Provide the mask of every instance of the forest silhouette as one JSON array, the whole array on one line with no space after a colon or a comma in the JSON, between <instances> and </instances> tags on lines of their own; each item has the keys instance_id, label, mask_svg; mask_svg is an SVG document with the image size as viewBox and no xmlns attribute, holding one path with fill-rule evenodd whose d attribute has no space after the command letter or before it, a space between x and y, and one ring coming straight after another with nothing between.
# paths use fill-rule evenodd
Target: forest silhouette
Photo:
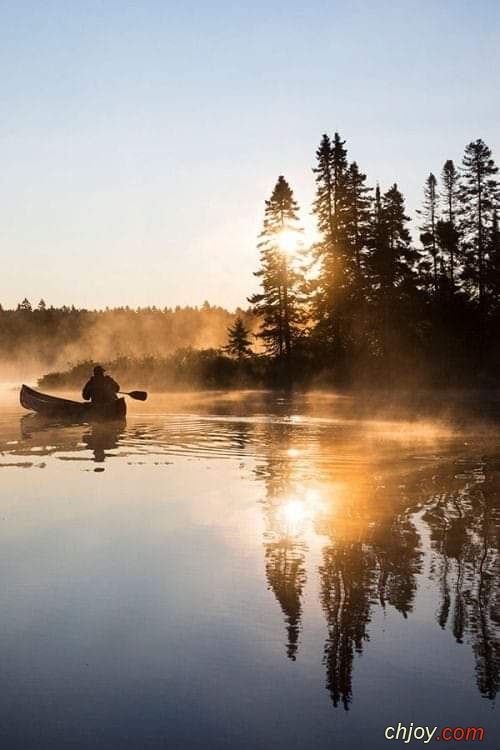
<instances>
[{"instance_id":1,"label":"forest silhouette","mask_svg":"<svg viewBox=\"0 0 500 750\"><path fill-rule=\"evenodd\" d=\"M317 241L306 244L294 192L284 176L280 176L265 206L263 227L258 241L259 265L255 273L258 290L249 297L250 307L232 312L205 303L201 308L84 310L48 307L43 300L34 308L26 298L15 310L0 310L0 355L5 362L34 362L44 369L59 368L40 384L52 387L73 387L94 361L106 362L122 381L129 377L159 390L186 386L208 387L285 386L289 385L413 387L416 383L432 387L493 386L500 375L500 351L496 334L500 321L500 248L498 171L489 148L480 138L467 144L460 166L449 158L423 181L422 200L416 225L411 228L403 194L396 182L386 190L370 186L356 161L350 161L345 142L337 132L332 138L324 134L316 151L313 171L317 194L312 208L318 231Z\"/></svg>"}]
</instances>

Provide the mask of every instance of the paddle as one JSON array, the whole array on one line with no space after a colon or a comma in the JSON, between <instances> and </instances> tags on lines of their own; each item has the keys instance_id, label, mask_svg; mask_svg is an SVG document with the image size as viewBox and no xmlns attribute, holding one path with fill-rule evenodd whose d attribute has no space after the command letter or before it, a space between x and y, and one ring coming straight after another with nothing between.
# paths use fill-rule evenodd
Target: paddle
<instances>
[{"instance_id":1,"label":"paddle","mask_svg":"<svg viewBox=\"0 0 500 750\"><path fill-rule=\"evenodd\" d=\"M133 399L142 401L146 401L148 397L148 393L144 391L134 390L136 391L126 392L118 392L122 395L127 395Z\"/></svg>"}]
</instances>

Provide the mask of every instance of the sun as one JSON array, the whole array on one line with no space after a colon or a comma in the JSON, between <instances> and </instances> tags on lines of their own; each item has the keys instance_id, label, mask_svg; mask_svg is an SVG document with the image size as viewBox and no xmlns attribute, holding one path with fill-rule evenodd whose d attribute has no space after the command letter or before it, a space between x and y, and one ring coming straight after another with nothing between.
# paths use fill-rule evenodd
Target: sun
<instances>
[{"instance_id":1,"label":"sun","mask_svg":"<svg viewBox=\"0 0 500 750\"><path fill-rule=\"evenodd\" d=\"M288 255L293 255L297 251L299 240L299 233L291 229L284 229L278 233L278 243L280 248L282 252Z\"/></svg>"}]
</instances>

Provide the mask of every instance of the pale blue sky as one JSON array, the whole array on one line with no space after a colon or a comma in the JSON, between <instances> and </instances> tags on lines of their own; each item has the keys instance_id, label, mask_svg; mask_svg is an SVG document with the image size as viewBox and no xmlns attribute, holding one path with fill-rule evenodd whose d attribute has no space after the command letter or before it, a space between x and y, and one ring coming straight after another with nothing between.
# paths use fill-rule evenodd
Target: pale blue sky
<instances>
[{"instance_id":1,"label":"pale blue sky","mask_svg":"<svg viewBox=\"0 0 500 750\"><path fill-rule=\"evenodd\" d=\"M279 174L284 174L292 185L308 226L314 185L311 169L321 133L339 131L348 143L350 157L384 189L397 179L411 213L420 205L423 181L430 170L438 172L447 157L460 161L465 143L482 136L500 161L500 3L493 0L420 0L339 2L335 0L226 2L136 0L14 2L0 1L0 250L2 257L0 303L11 306L24 297L83 306L197 304L207 300L234 308L255 290L256 245L264 204Z\"/></svg>"}]
</instances>

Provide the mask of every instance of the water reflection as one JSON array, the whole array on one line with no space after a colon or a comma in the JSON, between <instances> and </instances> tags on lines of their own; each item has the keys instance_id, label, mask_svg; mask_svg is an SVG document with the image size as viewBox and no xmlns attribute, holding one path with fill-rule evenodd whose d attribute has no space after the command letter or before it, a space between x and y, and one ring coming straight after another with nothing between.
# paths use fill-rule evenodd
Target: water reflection
<instances>
[{"instance_id":1,"label":"water reflection","mask_svg":"<svg viewBox=\"0 0 500 750\"><path fill-rule=\"evenodd\" d=\"M470 643L475 658L477 686L482 696L493 700L499 688L500 662L500 599L499 588L500 490L497 458L480 456L476 460L427 454L403 458L394 456L390 447L362 457L351 466L351 453L341 441L330 443L332 451L343 448L325 471L325 432L307 434L308 464L300 460L305 450L300 435L289 425L267 425L268 438L260 441L265 453L255 475L264 483L266 494L263 506L266 520L266 532L264 542L267 580L285 616L288 656L294 660L297 656L304 587L308 576L306 568L306 525L312 519L315 533L326 539L318 572L320 583L320 600L327 626L324 654L326 686L334 706L342 705L347 711L353 700L353 667L355 654L361 654L370 638L369 628L375 607L392 608L406 618L411 615L424 565L423 536L430 534L432 554L429 577L439 583L438 623L442 629L449 623L457 643ZM308 492L316 502L307 502ZM316 489L307 489L312 481Z\"/></svg>"},{"instance_id":2,"label":"water reflection","mask_svg":"<svg viewBox=\"0 0 500 750\"><path fill-rule=\"evenodd\" d=\"M269 588L274 594L281 607L285 618L287 634L286 653L290 659L295 660L297 655L302 610L301 599L306 580L305 556L306 546L301 537L301 527L303 523L303 507L299 500L291 499L280 504L271 502L265 510L267 530L265 536L265 544L266 576Z\"/></svg>"},{"instance_id":3,"label":"water reflection","mask_svg":"<svg viewBox=\"0 0 500 750\"><path fill-rule=\"evenodd\" d=\"M97 463L104 463L112 454L106 452L114 450L118 447L119 439L124 430L123 425L117 424L112 424L108 425L102 424L96 424L89 427L82 437L82 442L86 448L92 451L93 455L93 460Z\"/></svg>"},{"instance_id":4,"label":"water reflection","mask_svg":"<svg viewBox=\"0 0 500 750\"><path fill-rule=\"evenodd\" d=\"M481 463L453 476L442 471L436 478L434 493L427 506L424 517L431 530L432 563L430 576L439 583L441 598L436 620L442 629L449 628L458 644L468 640L475 655L477 685L482 695L490 699L494 698L500 687L500 589L499 585L500 565L499 547L500 533L500 487L497 459L486 458Z\"/></svg>"},{"instance_id":5,"label":"water reflection","mask_svg":"<svg viewBox=\"0 0 500 750\"><path fill-rule=\"evenodd\" d=\"M20 423L21 441L13 441L14 448L9 449L10 454L24 455L28 452L35 452L41 455L53 455L66 451L70 451L70 456L58 456L62 459L73 461L79 459L73 454L82 451L91 451L94 463L103 463L113 455L110 451L115 451L126 428L125 422L116 422L75 425L70 423L62 424L38 415L29 414L21 418Z\"/></svg>"},{"instance_id":6,"label":"water reflection","mask_svg":"<svg viewBox=\"0 0 500 750\"><path fill-rule=\"evenodd\" d=\"M500 460L489 439L473 435L465 445L463 435L449 434L428 424L405 425L297 415L297 404L276 404L273 413L240 414L228 404L215 415L185 414L154 415L129 420L128 425L88 427L47 425L32 418L22 419L20 440L2 439L2 465L27 465L26 457L37 455L71 462L90 461L101 466L138 456L152 468L164 459L184 458L208 462L236 461L256 489L264 517L263 575L283 616L284 652L290 661L300 660L306 590L310 581L317 581L317 605L324 619L323 680L333 705L351 709L356 697L355 657L373 646L369 643L376 612L393 612L408 623L419 606L419 591L430 583L436 587L435 623L463 648L470 648L475 660L475 679L480 695L492 701L500 688ZM311 547L319 549L318 558L310 555Z\"/></svg>"},{"instance_id":7,"label":"water reflection","mask_svg":"<svg viewBox=\"0 0 500 750\"><path fill-rule=\"evenodd\" d=\"M368 512L364 518L352 519L352 507L347 513L348 522L345 526L337 513L335 519L323 519L321 523L329 541L323 552L323 562L319 570L321 582L321 600L328 627L328 635L325 646L326 685L335 706L341 704L348 710L353 697L352 676L354 653L361 654L365 643L369 640L369 625L372 615L372 608L377 604L383 608L392 607L406 618L412 610L416 588L416 576L421 570L421 557L419 536L409 513L405 512L378 519Z\"/></svg>"},{"instance_id":8,"label":"water reflection","mask_svg":"<svg viewBox=\"0 0 500 750\"><path fill-rule=\"evenodd\" d=\"M266 489L264 508L266 519L265 551L267 580L285 615L288 657L296 659L302 609L301 600L307 576L305 563L307 548L305 539L306 523L312 520L314 531L326 539L319 571L321 604L327 624L327 637L324 649L327 688L334 706L341 704L347 709L352 701L352 673L354 653L361 653L368 634L371 608L377 597L383 607L387 601L405 614L410 611L416 584L414 578L419 569L420 557L416 530L408 517L381 513L382 498L377 497L377 486L372 487L367 479L369 472L351 474L346 453L325 472L315 464L314 456L322 456L321 433L307 436L308 462L303 461L305 446L295 444L296 430L286 425L268 425L269 436L262 444L268 447L264 460L257 468L255 475L264 482ZM309 486L314 477L319 486Z\"/></svg>"}]
</instances>

